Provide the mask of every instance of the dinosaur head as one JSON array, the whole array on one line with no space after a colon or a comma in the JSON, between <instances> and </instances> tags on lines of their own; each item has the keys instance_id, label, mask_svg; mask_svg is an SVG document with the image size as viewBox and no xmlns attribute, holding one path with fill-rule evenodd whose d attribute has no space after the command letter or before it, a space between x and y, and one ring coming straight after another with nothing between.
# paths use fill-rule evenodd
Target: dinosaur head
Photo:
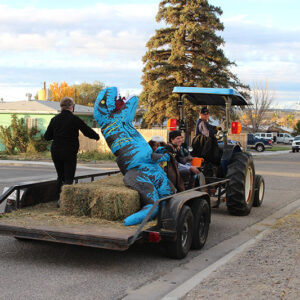
<instances>
[{"instance_id":1,"label":"dinosaur head","mask_svg":"<svg viewBox=\"0 0 300 300\"><path fill-rule=\"evenodd\" d=\"M115 114L116 114L122 109L125 104L125 102L120 98L118 90L116 87L110 87L103 90L99 93L94 106L94 116L100 126L104 122L109 119L113 118Z\"/></svg>"},{"instance_id":2,"label":"dinosaur head","mask_svg":"<svg viewBox=\"0 0 300 300\"><path fill-rule=\"evenodd\" d=\"M110 87L101 91L98 96L95 102L94 109L94 116L101 128L106 125L111 123L117 119L122 120L122 122L131 122L134 118L138 103L138 99L136 96L132 96L126 99L120 97L117 87Z\"/></svg>"}]
</instances>

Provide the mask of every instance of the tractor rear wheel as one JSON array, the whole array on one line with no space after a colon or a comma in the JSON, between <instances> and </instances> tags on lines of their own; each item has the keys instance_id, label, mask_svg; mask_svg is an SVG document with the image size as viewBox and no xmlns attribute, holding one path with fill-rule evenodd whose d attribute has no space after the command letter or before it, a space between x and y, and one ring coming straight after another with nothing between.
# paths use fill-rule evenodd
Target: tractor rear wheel
<instances>
[{"instance_id":1,"label":"tractor rear wheel","mask_svg":"<svg viewBox=\"0 0 300 300\"><path fill-rule=\"evenodd\" d=\"M253 205L254 197L254 183L255 173L252 155L241 152L233 154L228 166L227 171L226 178L230 180L227 187L226 196L226 200L227 208L230 214L237 215L241 216L249 214Z\"/></svg>"}]
</instances>

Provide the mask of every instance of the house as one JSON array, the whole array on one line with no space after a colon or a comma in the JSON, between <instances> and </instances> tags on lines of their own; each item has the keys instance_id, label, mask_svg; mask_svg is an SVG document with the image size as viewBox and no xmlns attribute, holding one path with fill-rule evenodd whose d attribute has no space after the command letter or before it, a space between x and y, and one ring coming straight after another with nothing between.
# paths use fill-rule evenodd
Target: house
<instances>
[{"instance_id":1,"label":"house","mask_svg":"<svg viewBox=\"0 0 300 300\"><path fill-rule=\"evenodd\" d=\"M26 100L28 101L6 102L0 102L0 125L7 127L11 124L11 115L16 114L18 118L24 118L28 127L37 127L43 133L46 129L51 119L61 111L59 102L39 100ZM74 114L81 118L85 123L91 127L99 127L93 116L93 107L81 105L76 104ZM0 151L6 150L5 149L4 145L0 142Z\"/></svg>"}]
</instances>

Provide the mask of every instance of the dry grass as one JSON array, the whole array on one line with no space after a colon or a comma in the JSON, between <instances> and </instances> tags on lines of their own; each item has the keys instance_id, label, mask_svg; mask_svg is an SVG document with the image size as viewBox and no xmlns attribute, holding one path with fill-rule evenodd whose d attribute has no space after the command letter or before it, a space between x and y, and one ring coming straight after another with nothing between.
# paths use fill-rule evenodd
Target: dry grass
<instances>
[{"instance_id":1,"label":"dry grass","mask_svg":"<svg viewBox=\"0 0 300 300\"><path fill-rule=\"evenodd\" d=\"M127 231L132 231L132 229L136 230L139 225L133 226L128 227L124 226L122 221L111 221L103 219L84 216L79 217L77 216L67 216L62 214L61 210L57 208L57 204L55 200L55 202L44 203L38 204L34 206L23 208L4 215L0 215L0 224L20 226L33 228L36 226L50 226L55 227L74 226L81 226L98 225L102 228L106 228L111 229L111 228L120 229ZM150 223L149 222L149 226L154 224Z\"/></svg>"},{"instance_id":2,"label":"dry grass","mask_svg":"<svg viewBox=\"0 0 300 300\"><path fill-rule=\"evenodd\" d=\"M300 226L300 209L298 210L297 210L293 213L286 216L276 221L276 222L273 227L278 228L284 225L293 225L298 224L296 225Z\"/></svg>"}]
</instances>

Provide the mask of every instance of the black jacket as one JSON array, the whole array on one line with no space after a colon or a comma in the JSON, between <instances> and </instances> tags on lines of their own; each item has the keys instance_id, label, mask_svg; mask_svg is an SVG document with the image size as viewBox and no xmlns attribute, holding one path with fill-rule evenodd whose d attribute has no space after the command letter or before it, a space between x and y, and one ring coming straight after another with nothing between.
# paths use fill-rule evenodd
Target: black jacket
<instances>
[{"instance_id":1,"label":"black jacket","mask_svg":"<svg viewBox=\"0 0 300 300\"><path fill-rule=\"evenodd\" d=\"M79 149L79 142L78 138L79 134L79 130L86 136L92 139L99 140L99 135L92 129L82 121L79 117L75 116L72 112L64 109L61 113L52 118L44 135L44 139L49 141L53 140L51 148L52 151L59 150L66 150L74 153L75 152L77 153Z\"/></svg>"},{"instance_id":2,"label":"black jacket","mask_svg":"<svg viewBox=\"0 0 300 300\"><path fill-rule=\"evenodd\" d=\"M198 119L196 126L195 136L197 136L203 133L200 132L199 126L201 122L205 122L204 123L206 127L209 132L209 136L212 137L217 133L217 129L216 129L217 127L212 125L207 122L202 121L204 120Z\"/></svg>"}]
</instances>

